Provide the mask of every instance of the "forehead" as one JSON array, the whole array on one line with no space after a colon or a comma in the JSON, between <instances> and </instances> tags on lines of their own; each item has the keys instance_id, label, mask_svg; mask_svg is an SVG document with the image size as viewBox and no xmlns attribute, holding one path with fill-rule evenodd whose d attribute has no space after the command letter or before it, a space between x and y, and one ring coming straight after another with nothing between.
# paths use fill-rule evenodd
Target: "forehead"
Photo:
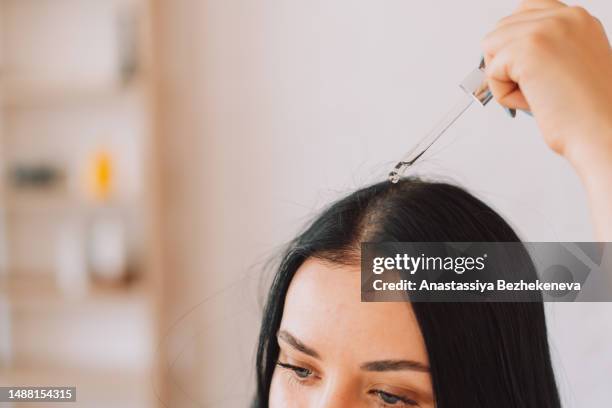
<instances>
[{"instance_id":1,"label":"forehead","mask_svg":"<svg viewBox=\"0 0 612 408\"><path fill-rule=\"evenodd\" d=\"M285 303L281 328L288 331L319 352L323 359L343 355L362 362L375 360L405 358L427 362L425 345L415 316L409 303L399 302L362 303L360 299L360 275L359 266L348 266L335 264L312 258L303 263L296 273L290 285Z\"/></svg>"}]
</instances>

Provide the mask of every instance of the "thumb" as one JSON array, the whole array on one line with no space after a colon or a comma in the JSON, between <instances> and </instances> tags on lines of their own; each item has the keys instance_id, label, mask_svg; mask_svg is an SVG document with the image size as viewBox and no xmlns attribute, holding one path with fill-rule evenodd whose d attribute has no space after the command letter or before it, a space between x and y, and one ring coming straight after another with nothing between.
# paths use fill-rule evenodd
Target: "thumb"
<instances>
[{"instance_id":1,"label":"thumb","mask_svg":"<svg viewBox=\"0 0 612 408\"><path fill-rule=\"evenodd\" d=\"M487 77L489 87L494 97L500 105L511 109L530 110L529 104L519 86L516 82L512 80L509 73L509 69L511 62L509 53L501 52L493 58L489 55L485 55L485 61L486 65L485 70Z\"/></svg>"}]
</instances>

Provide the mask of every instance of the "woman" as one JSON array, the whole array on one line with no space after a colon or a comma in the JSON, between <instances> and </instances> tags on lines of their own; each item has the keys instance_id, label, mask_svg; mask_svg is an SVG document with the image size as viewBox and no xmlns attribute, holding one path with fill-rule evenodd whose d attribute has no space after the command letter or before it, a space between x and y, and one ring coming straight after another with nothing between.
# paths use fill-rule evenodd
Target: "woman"
<instances>
[{"instance_id":1,"label":"woman","mask_svg":"<svg viewBox=\"0 0 612 408\"><path fill-rule=\"evenodd\" d=\"M383 182L358 191L331 206L318 217L310 227L293 241L283 259L270 292L261 331L257 363L258 375L258 392L255 407L435 407L560 407L548 346L543 304L537 303L360 303L360 242L403 242L488 241L515 242L519 240L510 226L488 206L462 189L447 184L426 182L415 179L403 179L397 184Z\"/></svg>"},{"instance_id":2,"label":"woman","mask_svg":"<svg viewBox=\"0 0 612 408\"><path fill-rule=\"evenodd\" d=\"M516 235L506 222L489 207L461 189L445 184L406 179L395 185L385 182L363 189L332 205L302 234L293 241L283 259L271 289L261 329L257 361L258 385L254 406L258 408L327 407L560 407L560 403L550 359L542 303L481 303L477 304L413 303L360 303L359 244L364 241L519 241ZM612 241L612 54L602 25L582 8L569 7L555 0L528 0L511 16L503 19L483 43L490 87L499 103L510 108L529 109L534 115L546 142L573 165L586 187L598 239Z\"/></svg>"}]
</instances>

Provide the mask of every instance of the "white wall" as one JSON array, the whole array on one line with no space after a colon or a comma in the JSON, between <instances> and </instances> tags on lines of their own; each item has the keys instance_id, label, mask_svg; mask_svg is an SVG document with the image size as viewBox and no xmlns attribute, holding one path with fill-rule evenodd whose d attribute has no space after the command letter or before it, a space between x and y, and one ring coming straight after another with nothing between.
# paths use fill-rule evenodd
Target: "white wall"
<instances>
[{"instance_id":1,"label":"white wall","mask_svg":"<svg viewBox=\"0 0 612 408\"><path fill-rule=\"evenodd\" d=\"M352 0L320 1L173 0L160 2L159 16L162 40L164 153L169 269L167 326L178 321L171 332L169 357L176 360L172 393L179 406L192 406L194 399L216 406L246 407L252 379L252 364L258 314L256 292L262 273L262 261L270 256L325 204L365 184L383 179L392 164L438 120L459 94L458 83L478 63L480 39L498 19L511 12L518 2L475 0L460 1ZM505 214L526 241L587 241L593 239L584 192L569 165L546 148L532 118L522 115L512 121L495 103L484 109L473 106L419 168L425 175L455 180ZM567 407L604 407L608 401L604 375L612 373L612 324L605 317L612 307L601 304L570 304L551 307L551 336ZM581 1L611 29L612 3L606 0ZM182 315L203 299L211 299L180 320Z\"/></svg>"}]
</instances>

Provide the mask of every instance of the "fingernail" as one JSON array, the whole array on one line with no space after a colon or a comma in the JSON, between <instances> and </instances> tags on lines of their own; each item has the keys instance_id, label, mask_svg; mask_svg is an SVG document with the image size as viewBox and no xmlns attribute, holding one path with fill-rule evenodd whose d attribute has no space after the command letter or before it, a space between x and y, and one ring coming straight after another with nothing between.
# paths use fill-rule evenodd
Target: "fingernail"
<instances>
[{"instance_id":1,"label":"fingernail","mask_svg":"<svg viewBox=\"0 0 612 408\"><path fill-rule=\"evenodd\" d=\"M508 115L512 118L515 118L516 116L516 111L517 110L505 107L504 108L504 109Z\"/></svg>"}]
</instances>

